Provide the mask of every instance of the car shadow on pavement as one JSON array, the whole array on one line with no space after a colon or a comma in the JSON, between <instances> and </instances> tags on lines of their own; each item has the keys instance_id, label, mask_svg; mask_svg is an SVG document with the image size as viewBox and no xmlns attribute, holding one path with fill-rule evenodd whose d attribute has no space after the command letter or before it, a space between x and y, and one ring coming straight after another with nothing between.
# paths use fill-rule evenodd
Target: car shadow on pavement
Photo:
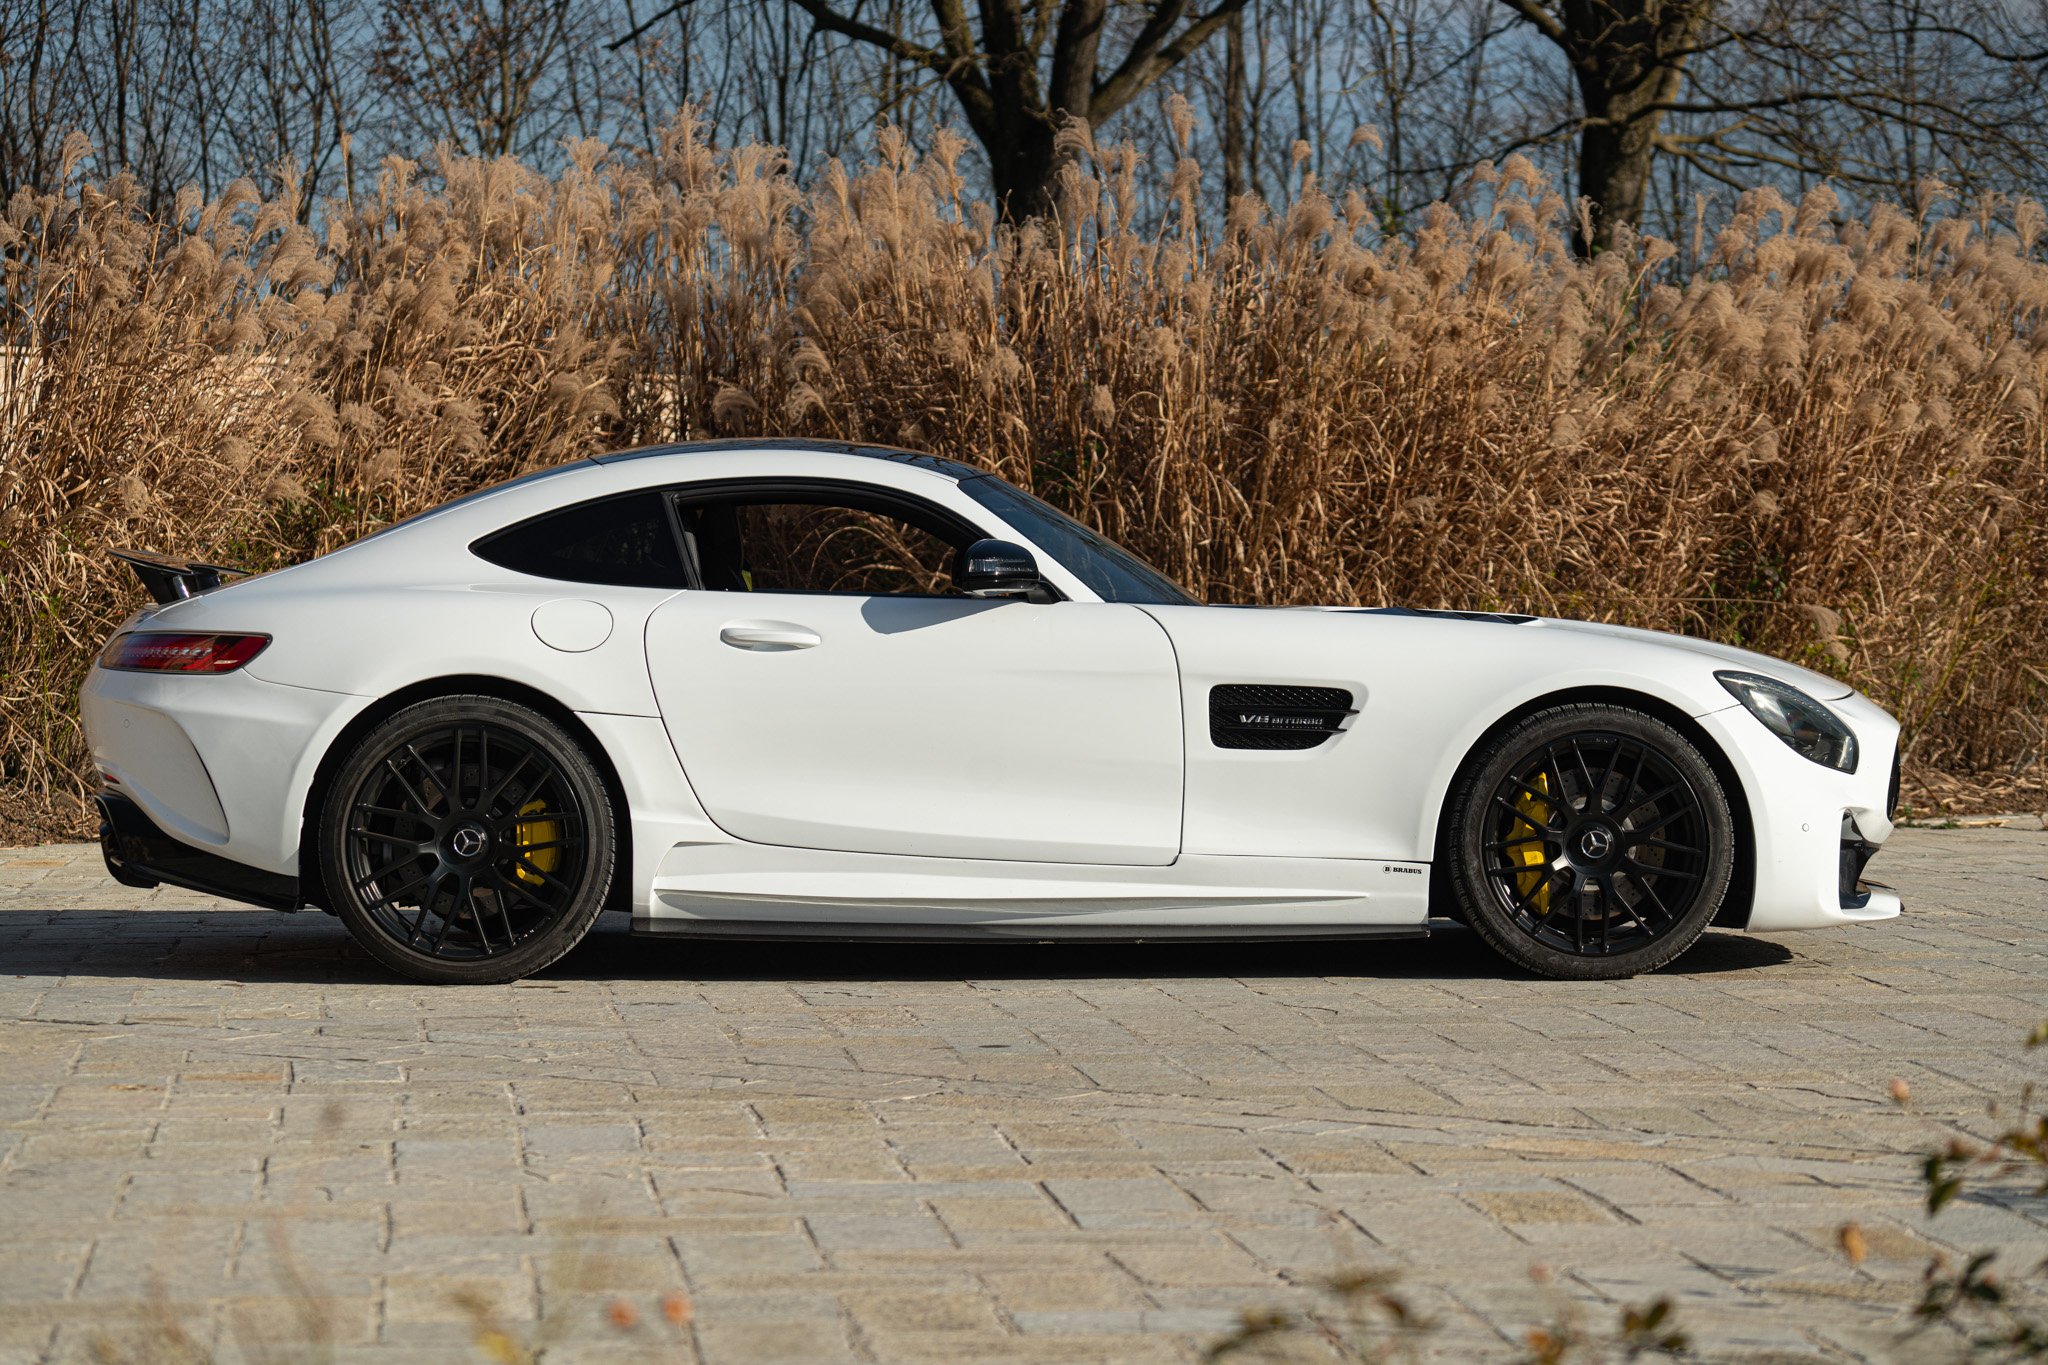
<instances>
[{"instance_id":1,"label":"car shadow on pavement","mask_svg":"<svg viewBox=\"0 0 2048 1365\"><path fill-rule=\"evenodd\" d=\"M1469 929L1439 920L1428 939L1222 943L995 942L966 944L652 938L631 935L622 918L607 917L576 951L532 979L539 981L758 981L1128 980L1181 978L1347 978L1421 980L1535 980L1496 958ZM395 978L353 944L338 921L316 912L204 911L181 917L159 911L76 909L15 923L0 916L0 973L22 976L72 975L91 978L322 984L389 983ZM1756 969L1790 961L1794 954L1780 943L1735 933L1711 932L1663 973L1685 976Z\"/></svg>"},{"instance_id":2,"label":"car shadow on pavement","mask_svg":"<svg viewBox=\"0 0 2048 1365\"><path fill-rule=\"evenodd\" d=\"M1537 979L1504 962L1462 925L1439 920L1428 939L1212 943L1005 942L962 944L705 940L687 943L639 938L619 930L593 934L577 950L541 975L551 979L656 979L830 981L917 980L1129 980L1153 978L1347 978L1428 980ZM1791 960L1793 954L1781 944L1740 934L1711 932L1664 972L1687 976L1773 965ZM674 950L673 971L662 959Z\"/></svg>"}]
</instances>

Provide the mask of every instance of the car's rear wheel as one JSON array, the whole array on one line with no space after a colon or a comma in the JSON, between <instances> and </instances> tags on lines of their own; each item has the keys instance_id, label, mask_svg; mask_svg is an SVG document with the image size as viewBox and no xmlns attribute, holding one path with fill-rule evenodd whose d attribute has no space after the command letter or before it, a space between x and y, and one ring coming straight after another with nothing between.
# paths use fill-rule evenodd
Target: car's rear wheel
<instances>
[{"instance_id":1,"label":"car's rear wheel","mask_svg":"<svg viewBox=\"0 0 2048 1365\"><path fill-rule=\"evenodd\" d=\"M531 708L489 696L453 696L426 701L396 712L362 736L332 782L323 809L320 836L322 874L332 907L364 949L397 972L437 984L514 981L554 962L582 940L606 902L613 878L615 817L605 784L589 755L560 725Z\"/></svg>"},{"instance_id":2,"label":"car's rear wheel","mask_svg":"<svg viewBox=\"0 0 2048 1365\"><path fill-rule=\"evenodd\" d=\"M1490 946L1514 963L1547 976L1569 979L1618 979L1660 967L1683 953L1703 933L1727 894L1734 862L1735 826L1727 797L1707 757L1671 724L1622 706L1578 704L1546 709L1515 722L1473 755L1455 785L1448 818L1447 868L1466 921Z\"/></svg>"}]
</instances>

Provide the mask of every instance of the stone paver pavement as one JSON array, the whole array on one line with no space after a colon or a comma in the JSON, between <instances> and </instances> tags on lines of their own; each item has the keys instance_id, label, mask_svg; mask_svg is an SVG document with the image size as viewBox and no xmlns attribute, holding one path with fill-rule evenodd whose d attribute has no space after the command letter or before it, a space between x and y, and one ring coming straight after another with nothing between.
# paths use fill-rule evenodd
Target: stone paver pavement
<instances>
[{"instance_id":1,"label":"stone paver pavement","mask_svg":"<svg viewBox=\"0 0 2048 1365\"><path fill-rule=\"evenodd\" d=\"M1750 1359L1889 1359L1937 1349L1897 1343L1923 1265L1934 1251L2001 1247L2015 1269L2048 1254L2048 1204L1998 1190L1922 1219L1914 1155L1954 1125L1977 1132L2042 1064L2020 1042L2048 1009L2048 833L1902 831L1875 869L1907 896L1908 917L1885 926L1761 939L1715 933L1667 972L1621 984L1553 984L1505 972L1465 933L1358 947L829 947L636 940L610 924L544 977L504 988L423 988L388 979L322 914L289 916L112 884L86 847L0 850L0 1360L71 1359L188 1339L223 1358L322 1359L476 1359L481 1330L551 1346L546 1360L1192 1360L1247 1307L1301 1304L1316 1278L1342 1266L1398 1269L1400 1292L1439 1323L1428 1349L1442 1359L1498 1357L1565 1306L1601 1323L1620 1305L1668 1293L1707 1354ZM1865 1226L1871 1255L1859 1270L1835 1248L1846 1219ZM661 1311L678 1289L695 1315L679 1329ZM1885 1100L1893 1076L1911 1084L1912 1113Z\"/></svg>"}]
</instances>

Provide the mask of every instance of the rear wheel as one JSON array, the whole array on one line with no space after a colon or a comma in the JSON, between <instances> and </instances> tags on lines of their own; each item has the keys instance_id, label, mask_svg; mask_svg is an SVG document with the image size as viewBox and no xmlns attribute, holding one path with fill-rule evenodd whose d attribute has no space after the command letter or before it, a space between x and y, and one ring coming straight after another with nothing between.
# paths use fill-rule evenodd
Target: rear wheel
<instances>
[{"instance_id":1,"label":"rear wheel","mask_svg":"<svg viewBox=\"0 0 2048 1365\"><path fill-rule=\"evenodd\" d=\"M603 781L587 752L555 722L530 708L489 696L457 696L426 701L397 712L365 734L339 771L323 806L320 848L323 878L334 909L364 949L398 973L436 983L494 983L521 978L557 960L583 938L608 899L614 867L614 813Z\"/></svg>"},{"instance_id":2,"label":"rear wheel","mask_svg":"<svg viewBox=\"0 0 2048 1365\"><path fill-rule=\"evenodd\" d=\"M1490 946L1513 962L1544 975L1569 979L1611 979L1651 970L1676 958L1700 936L1724 900L1732 873L1735 830L1728 799L1706 757L1672 726L1646 713L1612 705L1567 705L1520 719L1473 756L1455 786L1449 818L1448 872L1467 922Z\"/></svg>"}]
</instances>

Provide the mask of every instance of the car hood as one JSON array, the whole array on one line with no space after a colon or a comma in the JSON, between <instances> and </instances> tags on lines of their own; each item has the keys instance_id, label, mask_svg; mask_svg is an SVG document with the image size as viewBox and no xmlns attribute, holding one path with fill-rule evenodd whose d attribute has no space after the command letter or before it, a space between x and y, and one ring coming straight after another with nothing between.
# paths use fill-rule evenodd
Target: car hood
<instances>
[{"instance_id":1,"label":"car hood","mask_svg":"<svg viewBox=\"0 0 2048 1365\"><path fill-rule=\"evenodd\" d=\"M1563 619L1492 613L1444 611L1399 607L1395 608L1333 608L1354 612L1432 617L1470 621L1491 629L1503 626L1598 635L1626 639L1700 657L1718 665L1730 666L1782 681L1821 701L1834 700L1853 695L1854 689L1846 683L1813 670L1741 648L1686 636L1619 625Z\"/></svg>"},{"instance_id":2,"label":"car hood","mask_svg":"<svg viewBox=\"0 0 2048 1365\"><path fill-rule=\"evenodd\" d=\"M1680 635L1618 625L1552 618L1540 618L1530 623L1532 627L1625 638L1689 653L1782 681L1819 700L1833 700L1851 695L1854 689L1846 683L1810 669L1738 647Z\"/></svg>"}]
</instances>

